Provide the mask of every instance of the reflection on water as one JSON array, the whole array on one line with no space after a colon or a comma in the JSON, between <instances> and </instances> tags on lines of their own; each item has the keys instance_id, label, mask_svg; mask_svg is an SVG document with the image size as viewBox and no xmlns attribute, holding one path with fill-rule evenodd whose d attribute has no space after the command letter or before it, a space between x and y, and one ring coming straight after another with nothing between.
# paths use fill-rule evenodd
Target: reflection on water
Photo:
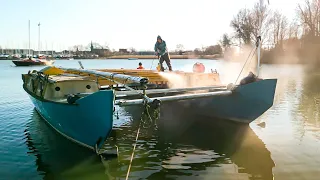
<instances>
[{"instance_id":1,"label":"reflection on water","mask_svg":"<svg viewBox=\"0 0 320 180\"><path fill-rule=\"evenodd\" d=\"M34 109L32 116L32 120L27 124L27 128L25 132L26 139L26 143L29 149L28 153L36 156L36 161L37 169L43 177L43 179L79 179L83 178L85 179L100 178L104 178L107 176L104 172L104 167L101 163L100 159L96 156L90 151L75 144L66 139L60 135L44 122Z\"/></svg>"},{"instance_id":2,"label":"reflection on water","mask_svg":"<svg viewBox=\"0 0 320 180\"><path fill-rule=\"evenodd\" d=\"M210 178L227 179L230 177L235 177L249 179L273 179L272 169L274 165L269 152L262 141L257 136L250 127L231 123L226 123L218 121L213 124L200 117L187 117L172 123L164 119L159 119L159 129L142 129L140 134L130 175L130 179L169 179L186 178L197 179ZM51 129L44 121L40 119L39 115L34 111L31 122L27 125L26 136L26 142L29 148L29 153L34 154L37 158L36 163L38 167L37 170L47 179L113 179L117 177L125 178L139 121L135 120L119 126L115 131L116 136L109 140L109 145L116 144L119 148L120 157L109 160L102 160L90 152L70 142Z\"/></svg>"},{"instance_id":3,"label":"reflection on water","mask_svg":"<svg viewBox=\"0 0 320 180\"><path fill-rule=\"evenodd\" d=\"M320 107L320 88L319 84L314 82L320 82L320 73L319 75L307 76L304 80L304 88L303 88L301 100L299 104L298 111L302 114L304 121L303 119L304 127L305 125L309 132L310 130L319 140L320 138L320 133L319 135L320 129L319 119Z\"/></svg>"}]
</instances>

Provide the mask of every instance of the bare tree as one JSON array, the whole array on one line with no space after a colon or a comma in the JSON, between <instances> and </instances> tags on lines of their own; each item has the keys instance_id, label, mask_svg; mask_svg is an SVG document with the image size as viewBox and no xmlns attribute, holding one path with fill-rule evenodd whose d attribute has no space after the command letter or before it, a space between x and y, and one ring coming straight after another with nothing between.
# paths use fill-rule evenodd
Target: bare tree
<instances>
[{"instance_id":1,"label":"bare tree","mask_svg":"<svg viewBox=\"0 0 320 180\"><path fill-rule=\"evenodd\" d=\"M249 9L241 9L231 22L231 27L234 29L235 33L235 38L239 39L239 44L243 43L246 44L250 44L251 42L251 35L253 32L253 25L252 18L250 14L251 13Z\"/></svg>"},{"instance_id":2,"label":"bare tree","mask_svg":"<svg viewBox=\"0 0 320 180\"><path fill-rule=\"evenodd\" d=\"M263 43L268 39L266 38L270 29L269 25L270 23L270 17L269 19L270 10L266 7L268 6L263 6L261 7L259 3L256 3L253 8L251 13L251 17L253 25L253 31L251 35L251 39L255 42L257 41L257 38L259 34L259 27L260 29L261 31L261 42ZM261 26L260 28L259 26L259 21L261 21Z\"/></svg>"},{"instance_id":3,"label":"bare tree","mask_svg":"<svg viewBox=\"0 0 320 180\"><path fill-rule=\"evenodd\" d=\"M301 23L305 25L306 34L310 35L311 37L318 36L320 35L320 11L320 5L319 0L305 0L305 1L304 5L298 4L298 12L299 18Z\"/></svg>"},{"instance_id":4,"label":"bare tree","mask_svg":"<svg viewBox=\"0 0 320 180\"><path fill-rule=\"evenodd\" d=\"M224 33L226 34L223 34L222 39L220 43L224 49L226 49L230 47L232 43L231 40L231 38L229 38L228 34Z\"/></svg>"},{"instance_id":5,"label":"bare tree","mask_svg":"<svg viewBox=\"0 0 320 180\"><path fill-rule=\"evenodd\" d=\"M184 50L184 46L181 44L177 44L176 47L176 51L183 51Z\"/></svg>"},{"instance_id":6,"label":"bare tree","mask_svg":"<svg viewBox=\"0 0 320 180\"><path fill-rule=\"evenodd\" d=\"M266 36L269 30L268 25L269 24L268 17L269 11L266 6L262 6L262 7L257 3L252 10L248 9L241 9L231 22L231 27L234 29L235 33L235 38L239 39L239 43L250 44L255 43L259 34L259 29L261 29L261 36L264 37ZM261 27L259 27L259 22L261 19ZM264 38L262 38L262 43L264 40Z\"/></svg>"},{"instance_id":7,"label":"bare tree","mask_svg":"<svg viewBox=\"0 0 320 180\"><path fill-rule=\"evenodd\" d=\"M211 45L213 46L208 46L205 50L205 52L204 50L205 55L209 55L220 54L222 53L222 49L220 45Z\"/></svg>"},{"instance_id":8,"label":"bare tree","mask_svg":"<svg viewBox=\"0 0 320 180\"><path fill-rule=\"evenodd\" d=\"M287 35L288 33L288 39L296 38L297 40L298 36L300 27L299 26L297 22L293 21L292 21L288 28Z\"/></svg>"},{"instance_id":9,"label":"bare tree","mask_svg":"<svg viewBox=\"0 0 320 180\"><path fill-rule=\"evenodd\" d=\"M197 49L194 49L194 54L196 55L200 55L201 54L201 50L199 48L195 48Z\"/></svg>"},{"instance_id":10,"label":"bare tree","mask_svg":"<svg viewBox=\"0 0 320 180\"><path fill-rule=\"evenodd\" d=\"M136 53L136 49L132 47L131 47L129 51L132 53Z\"/></svg>"},{"instance_id":11,"label":"bare tree","mask_svg":"<svg viewBox=\"0 0 320 180\"><path fill-rule=\"evenodd\" d=\"M282 49L284 47L282 47L284 39L288 38L288 21L286 17L279 12L277 11L275 11L272 15L269 22L270 22L269 27L271 27L270 34L272 43L276 46Z\"/></svg>"},{"instance_id":12,"label":"bare tree","mask_svg":"<svg viewBox=\"0 0 320 180\"><path fill-rule=\"evenodd\" d=\"M70 49L73 49L71 50L75 52L78 51L84 51L85 49L86 48L82 45L75 45Z\"/></svg>"}]
</instances>

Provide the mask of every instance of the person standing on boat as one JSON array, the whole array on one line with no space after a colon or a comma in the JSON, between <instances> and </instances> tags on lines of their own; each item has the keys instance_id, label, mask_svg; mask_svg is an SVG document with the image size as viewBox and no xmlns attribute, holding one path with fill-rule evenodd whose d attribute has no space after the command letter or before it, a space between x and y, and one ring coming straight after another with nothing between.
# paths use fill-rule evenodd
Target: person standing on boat
<instances>
[{"instance_id":1,"label":"person standing on boat","mask_svg":"<svg viewBox=\"0 0 320 180\"><path fill-rule=\"evenodd\" d=\"M169 71L172 71L172 68L169 55L166 44L167 43L163 40L162 40L161 36L158 36L157 39L157 43L156 41L155 46L154 48L155 52L158 57L160 56L160 61L161 71L164 71L163 62L164 61L165 61L169 69Z\"/></svg>"}]
</instances>

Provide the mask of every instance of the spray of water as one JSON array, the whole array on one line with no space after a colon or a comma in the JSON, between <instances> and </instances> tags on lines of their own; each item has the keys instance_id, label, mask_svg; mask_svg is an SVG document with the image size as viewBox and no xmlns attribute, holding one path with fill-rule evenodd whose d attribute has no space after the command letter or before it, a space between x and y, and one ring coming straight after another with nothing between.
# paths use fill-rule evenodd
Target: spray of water
<instances>
[{"instance_id":1,"label":"spray of water","mask_svg":"<svg viewBox=\"0 0 320 180\"><path fill-rule=\"evenodd\" d=\"M213 78L211 73L201 75L201 73L199 74L188 76L184 76L183 73L160 73L161 76L166 79L169 83L169 88L179 88L194 87L209 86L233 83L238 84L242 78L246 77L250 72L257 74L257 52L256 47L252 45L253 46L242 46L239 52L231 51L233 52L228 52L227 57L219 62L218 74L215 75L215 81ZM295 63L298 61L298 56L296 52L293 48L286 48L286 53L278 54L273 52L273 56L272 63L290 62ZM274 77L274 73L276 74L280 72L275 72L267 68L265 68L259 74L264 78L267 74L266 78L270 77ZM182 69L187 72L193 71L192 70L193 63L185 65ZM207 73L212 67L206 67ZM267 54L262 52L261 57ZM237 77L238 79L237 83L236 81Z\"/></svg>"},{"instance_id":2,"label":"spray of water","mask_svg":"<svg viewBox=\"0 0 320 180\"><path fill-rule=\"evenodd\" d=\"M237 52L235 51L228 52L225 56L224 62L222 68L219 69L221 75L221 79L224 84L232 83L239 83L241 79L248 75L250 71L256 74L257 61L257 57L256 55L257 53L254 46L250 46L246 45L247 46L242 46ZM238 81L236 82L236 81L238 77Z\"/></svg>"},{"instance_id":3,"label":"spray of water","mask_svg":"<svg viewBox=\"0 0 320 180\"><path fill-rule=\"evenodd\" d=\"M168 84L169 88L187 88L198 87L211 86L220 85L221 83L218 75L214 73L186 73L180 72L182 73L176 72L178 73L171 73L163 72L159 74L169 82Z\"/></svg>"}]
</instances>

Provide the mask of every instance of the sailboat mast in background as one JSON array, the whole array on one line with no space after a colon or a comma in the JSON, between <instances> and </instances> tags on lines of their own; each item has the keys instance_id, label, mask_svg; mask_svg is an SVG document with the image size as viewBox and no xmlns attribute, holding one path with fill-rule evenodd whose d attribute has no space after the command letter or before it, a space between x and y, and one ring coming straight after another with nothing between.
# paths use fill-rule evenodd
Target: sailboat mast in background
<instances>
[{"instance_id":1,"label":"sailboat mast in background","mask_svg":"<svg viewBox=\"0 0 320 180\"><path fill-rule=\"evenodd\" d=\"M31 54L30 51L30 19L28 22L28 39L29 37L28 44L28 56L32 55Z\"/></svg>"},{"instance_id":2,"label":"sailboat mast in background","mask_svg":"<svg viewBox=\"0 0 320 180\"><path fill-rule=\"evenodd\" d=\"M38 28L39 26L38 30L39 28L38 41L38 54L41 54L40 45L40 25L41 25L39 21Z\"/></svg>"}]
</instances>

